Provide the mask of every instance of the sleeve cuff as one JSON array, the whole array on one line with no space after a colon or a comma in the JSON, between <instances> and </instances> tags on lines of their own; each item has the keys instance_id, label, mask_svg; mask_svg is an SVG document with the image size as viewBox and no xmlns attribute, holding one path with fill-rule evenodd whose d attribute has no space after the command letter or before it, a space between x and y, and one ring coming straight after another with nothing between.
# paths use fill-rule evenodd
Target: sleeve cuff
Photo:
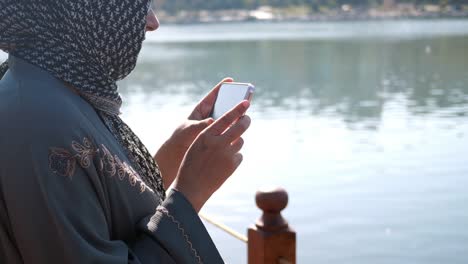
<instances>
[{"instance_id":1,"label":"sleeve cuff","mask_svg":"<svg viewBox=\"0 0 468 264\"><path fill-rule=\"evenodd\" d=\"M176 190L172 189L169 193L165 201L157 208L156 212L152 217L141 222L140 227L154 239L158 241L170 254L175 259L177 263L224 263L218 251L201 220L196 212L184 195Z\"/></svg>"}]
</instances>

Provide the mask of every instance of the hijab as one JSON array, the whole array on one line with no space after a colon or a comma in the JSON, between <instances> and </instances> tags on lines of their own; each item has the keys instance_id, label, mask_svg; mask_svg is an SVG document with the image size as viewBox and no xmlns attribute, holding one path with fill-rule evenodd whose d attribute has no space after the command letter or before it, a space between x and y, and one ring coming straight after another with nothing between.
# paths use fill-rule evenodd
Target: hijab
<instances>
[{"instance_id":1,"label":"hijab","mask_svg":"<svg viewBox=\"0 0 468 264\"><path fill-rule=\"evenodd\" d=\"M160 171L154 159L138 137L119 116L122 100L119 94L116 82L128 76L134 69L145 37L146 17L151 4L150 0L0 0L0 48L5 51L45 70L57 78L74 87L82 97L92 105L110 131L125 150L127 155L144 181L162 200L165 196ZM8 69L7 62L0 65L0 79Z\"/></svg>"}]
</instances>

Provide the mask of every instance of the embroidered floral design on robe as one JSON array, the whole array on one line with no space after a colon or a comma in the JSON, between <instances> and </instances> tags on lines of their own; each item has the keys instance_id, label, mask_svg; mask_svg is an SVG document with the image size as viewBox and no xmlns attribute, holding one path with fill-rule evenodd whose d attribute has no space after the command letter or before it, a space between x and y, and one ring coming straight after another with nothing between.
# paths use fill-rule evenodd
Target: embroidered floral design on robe
<instances>
[{"instance_id":1,"label":"embroidered floral design on robe","mask_svg":"<svg viewBox=\"0 0 468 264\"><path fill-rule=\"evenodd\" d=\"M71 179L75 171L76 163L75 157L71 154L68 150L60 148L50 148L49 159L49 166L52 171L57 174L67 177Z\"/></svg>"},{"instance_id":2,"label":"embroidered floral design on robe","mask_svg":"<svg viewBox=\"0 0 468 264\"><path fill-rule=\"evenodd\" d=\"M116 173L116 164L115 160L113 156L107 148L102 144L101 143L102 156L101 160L102 160L103 167L103 171L110 177L114 176Z\"/></svg>"},{"instance_id":3,"label":"embroidered floral design on robe","mask_svg":"<svg viewBox=\"0 0 468 264\"><path fill-rule=\"evenodd\" d=\"M83 140L83 145L75 141L72 141L72 147L77 153L77 157L79 157L80 163L80 165L84 168L89 168L92 159L94 154L98 151L93 145L89 139L85 138Z\"/></svg>"},{"instance_id":4,"label":"embroidered floral design on robe","mask_svg":"<svg viewBox=\"0 0 468 264\"><path fill-rule=\"evenodd\" d=\"M135 170L125 162L121 161L117 155L113 155L104 144L100 144L100 148L96 148L94 144L89 139L85 137L81 143L72 140L71 147L73 153L67 149L51 147L49 150L49 167L53 173L72 179L72 178L75 173L77 162L83 169L88 169L93 163L93 159L97 163L99 171L108 177L112 177L116 176L122 182L127 176L129 184L134 187L139 187L140 193L142 193L146 190L152 191L141 179L141 178Z\"/></svg>"}]
</instances>

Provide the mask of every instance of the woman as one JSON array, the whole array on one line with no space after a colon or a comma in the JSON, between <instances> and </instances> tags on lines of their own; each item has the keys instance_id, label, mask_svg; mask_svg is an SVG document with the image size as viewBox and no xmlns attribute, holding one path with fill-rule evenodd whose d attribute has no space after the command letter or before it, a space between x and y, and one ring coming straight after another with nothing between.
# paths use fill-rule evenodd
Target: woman
<instances>
[{"instance_id":1,"label":"woman","mask_svg":"<svg viewBox=\"0 0 468 264\"><path fill-rule=\"evenodd\" d=\"M30 1L0 0L0 47L9 54L7 65L3 64L0 71L0 230L0 263L223 263L222 259L197 214L207 200L241 164L242 135L251 123L249 117L243 115L250 105L244 101L217 121L208 118L219 88L219 84L199 103L190 116L163 145L154 157L147 150L130 128L119 118L121 101L115 81L125 78L134 68L146 31L156 30L159 25L148 0L40 0Z\"/></svg>"}]
</instances>

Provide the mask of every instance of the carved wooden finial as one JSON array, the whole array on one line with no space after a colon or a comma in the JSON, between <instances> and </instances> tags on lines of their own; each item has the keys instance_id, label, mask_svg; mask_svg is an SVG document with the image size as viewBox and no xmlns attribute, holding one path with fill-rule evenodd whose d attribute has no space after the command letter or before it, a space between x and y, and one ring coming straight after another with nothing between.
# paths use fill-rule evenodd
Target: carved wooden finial
<instances>
[{"instance_id":1,"label":"carved wooden finial","mask_svg":"<svg viewBox=\"0 0 468 264\"><path fill-rule=\"evenodd\" d=\"M263 212L262 216L257 220L255 224L248 229L248 264L254 264L289 263L296 264L296 233L288 224L281 214L281 211L288 205L288 195L284 188L271 188L261 190L256 193L256 201L257 205Z\"/></svg>"},{"instance_id":2,"label":"carved wooden finial","mask_svg":"<svg viewBox=\"0 0 468 264\"><path fill-rule=\"evenodd\" d=\"M256 193L256 202L258 207L263 211L263 215L257 220L256 225L259 229L270 232L273 232L283 230L287 228L288 224L281 214L281 211L287 207L288 201L288 195L285 189L281 188L273 188L260 190Z\"/></svg>"}]
</instances>

